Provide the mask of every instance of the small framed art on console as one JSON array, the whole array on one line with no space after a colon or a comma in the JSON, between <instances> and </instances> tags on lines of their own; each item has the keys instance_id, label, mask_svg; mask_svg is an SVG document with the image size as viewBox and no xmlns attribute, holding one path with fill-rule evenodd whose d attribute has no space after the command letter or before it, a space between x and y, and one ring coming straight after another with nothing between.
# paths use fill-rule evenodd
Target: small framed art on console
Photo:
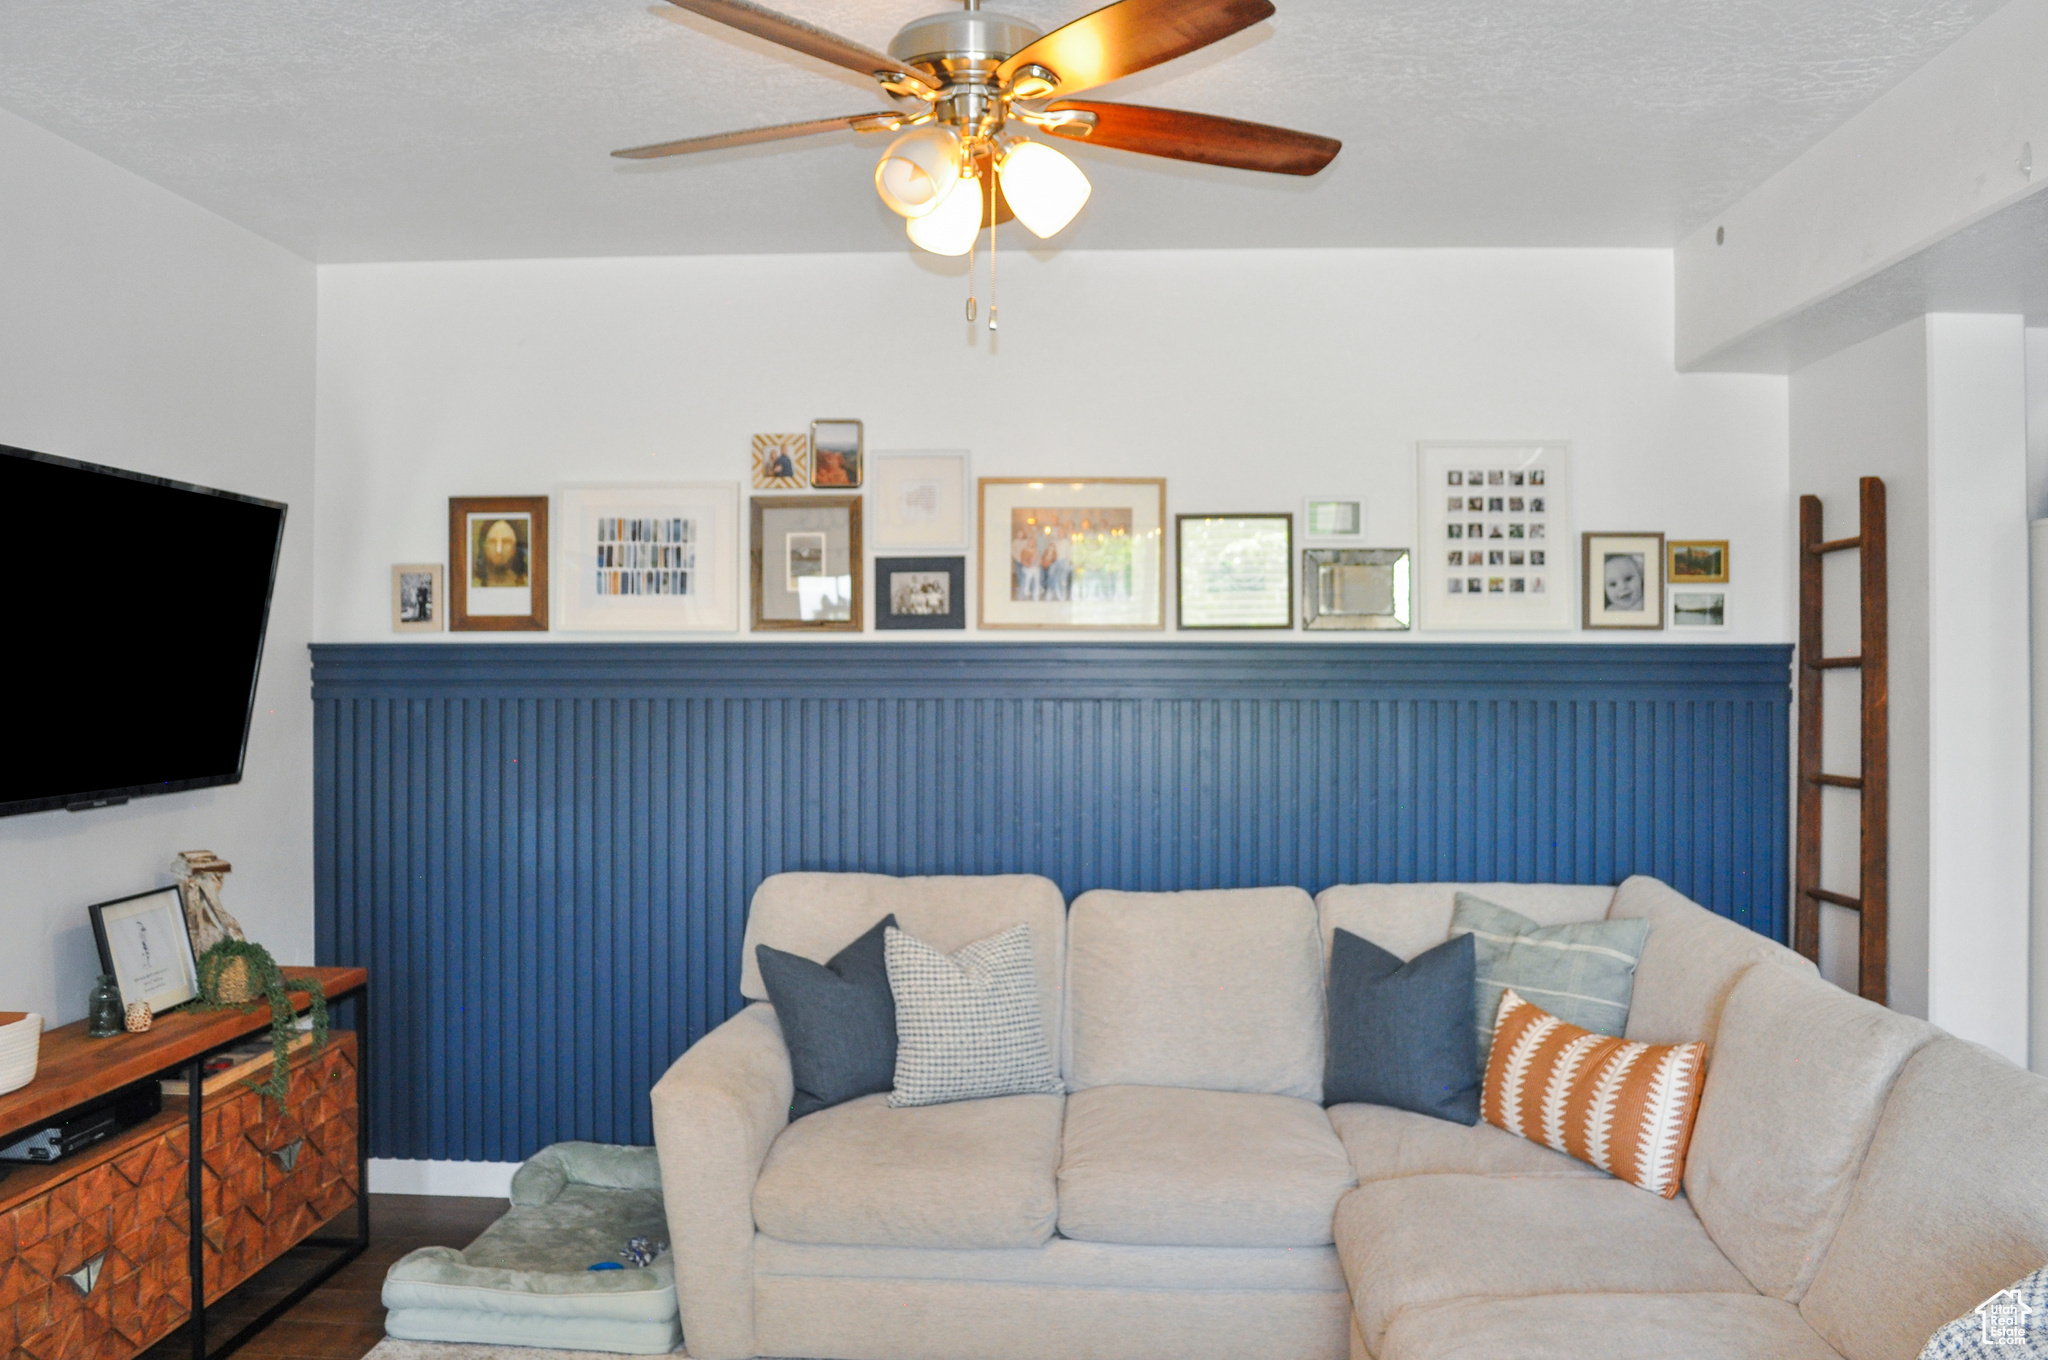
<instances>
[{"instance_id":1,"label":"small framed art on console","mask_svg":"<svg viewBox=\"0 0 2048 1360\"><path fill-rule=\"evenodd\" d=\"M1088 479L983 478L979 480L979 627L986 629L1163 629L1165 602L1164 544L1166 488L1165 479L1108 478Z\"/></svg>"},{"instance_id":2,"label":"small framed art on console","mask_svg":"<svg viewBox=\"0 0 2048 1360\"><path fill-rule=\"evenodd\" d=\"M1419 446L1420 625L1425 628L1451 630L1563 630L1572 628L1571 475L1569 448L1563 441L1522 443L1424 443Z\"/></svg>"}]
</instances>

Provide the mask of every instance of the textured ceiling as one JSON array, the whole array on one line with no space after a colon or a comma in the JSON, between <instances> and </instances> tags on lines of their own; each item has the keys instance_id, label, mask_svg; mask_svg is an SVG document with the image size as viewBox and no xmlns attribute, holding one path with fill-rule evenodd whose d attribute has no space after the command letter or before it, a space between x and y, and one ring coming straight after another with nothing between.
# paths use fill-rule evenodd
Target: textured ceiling
<instances>
[{"instance_id":1,"label":"textured ceiling","mask_svg":"<svg viewBox=\"0 0 2048 1360\"><path fill-rule=\"evenodd\" d=\"M906 249L898 222L877 203L868 177L884 140L850 133L636 165L609 159L611 148L768 123L859 112L886 103L863 79L646 0L173 0L10 0L0 11L0 105L317 261ZM1192 166L1099 149L1075 148L1098 192L1059 244L1080 248L1299 246L1668 245L1762 180L1996 9L2000 0L1280 0L1277 17L1208 50L1102 90L1102 96L1233 115L1339 136L1347 146L1333 166L1312 182ZM785 11L876 47L937 0L780 0ZM990 0L1046 29L1085 11L1089 0Z\"/></svg>"}]
</instances>

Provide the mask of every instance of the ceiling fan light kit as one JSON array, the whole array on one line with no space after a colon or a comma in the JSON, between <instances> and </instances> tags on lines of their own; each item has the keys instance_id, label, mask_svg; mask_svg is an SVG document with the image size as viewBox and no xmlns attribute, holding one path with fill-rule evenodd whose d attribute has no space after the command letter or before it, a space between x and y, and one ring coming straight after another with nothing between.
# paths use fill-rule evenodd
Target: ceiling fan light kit
<instances>
[{"instance_id":1,"label":"ceiling fan light kit","mask_svg":"<svg viewBox=\"0 0 2048 1360\"><path fill-rule=\"evenodd\" d=\"M943 256L967 255L978 238L986 213L986 206L980 180L971 168L957 176L954 186L939 202L935 210L925 215L911 218L906 223L907 235L912 242L926 251Z\"/></svg>"},{"instance_id":2,"label":"ceiling fan light kit","mask_svg":"<svg viewBox=\"0 0 2048 1360\"><path fill-rule=\"evenodd\" d=\"M1004 131L1013 120L1055 137L1172 159L1271 173L1316 175L1341 149L1335 139L1211 115L1070 98L1078 93L1198 50L1274 15L1271 0L1118 0L1047 34L1016 17L979 10L979 0L963 0L964 9L921 17L900 29L885 54L747 0L671 0L677 7L871 77L894 99L922 101L922 110L884 110L688 139L613 152L616 157L647 159L845 130L902 132L875 167L875 187L886 206L905 218L911 241L941 255L968 255L983 228L993 229L1012 215L1042 239L1068 226L1091 195L1082 168L1053 148Z\"/></svg>"}]
</instances>

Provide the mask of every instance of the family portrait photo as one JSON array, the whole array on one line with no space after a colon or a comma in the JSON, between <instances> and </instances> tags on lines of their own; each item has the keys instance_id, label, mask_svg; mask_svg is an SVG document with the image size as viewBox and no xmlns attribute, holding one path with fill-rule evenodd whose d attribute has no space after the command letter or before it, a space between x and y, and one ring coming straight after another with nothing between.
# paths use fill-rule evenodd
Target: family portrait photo
<instances>
[{"instance_id":1,"label":"family portrait photo","mask_svg":"<svg viewBox=\"0 0 2048 1360\"><path fill-rule=\"evenodd\" d=\"M1071 508L1021 507L1011 510L1011 601L1129 601L1133 595L1132 550L1132 512L1125 508Z\"/></svg>"}]
</instances>

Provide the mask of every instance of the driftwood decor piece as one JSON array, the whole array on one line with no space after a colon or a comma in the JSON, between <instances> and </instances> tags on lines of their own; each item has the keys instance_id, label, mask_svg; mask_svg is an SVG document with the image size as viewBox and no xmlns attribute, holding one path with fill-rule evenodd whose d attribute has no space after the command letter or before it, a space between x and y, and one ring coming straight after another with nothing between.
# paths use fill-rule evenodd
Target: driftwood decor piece
<instances>
[{"instance_id":1,"label":"driftwood decor piece","mask_svg":"<svg viewBox=\"0 0 2048 1360\"><path fill-rule=\"evenodd\" d=\"M179 853L175 873L188 923L195 955L203 954L223 939L240 941L246 938L238 922L222 905L223 880L233 866L209 850L190 850Z\"/></svg>"}]
</instances>

